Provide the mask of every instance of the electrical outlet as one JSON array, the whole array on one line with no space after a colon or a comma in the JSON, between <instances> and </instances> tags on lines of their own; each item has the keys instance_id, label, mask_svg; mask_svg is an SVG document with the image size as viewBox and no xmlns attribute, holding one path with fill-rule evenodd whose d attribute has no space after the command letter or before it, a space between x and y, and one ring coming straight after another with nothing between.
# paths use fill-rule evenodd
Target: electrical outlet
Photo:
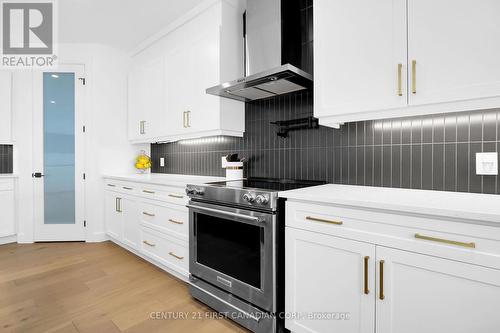
<instances>
[{"instance_id":1,"label":"electrical outlet","mask_svg":"<svg viewBox=\"0 0 500 333\"><path fill-rule=\"evenodd\" d=\"M476 175L498 175L498 153L495 152L491 153L476 153Z\"/></svg>"},{"instance_id":2,"label":"electrical outlet","mask_svg":"<svg viewBox=\"0 0 500 333\"><path fill-rule=\"evenodd\" d=\"M163 158L160 158L160 167L165 167L165 158L161 157Z\"/></svg>"}]
</instances>

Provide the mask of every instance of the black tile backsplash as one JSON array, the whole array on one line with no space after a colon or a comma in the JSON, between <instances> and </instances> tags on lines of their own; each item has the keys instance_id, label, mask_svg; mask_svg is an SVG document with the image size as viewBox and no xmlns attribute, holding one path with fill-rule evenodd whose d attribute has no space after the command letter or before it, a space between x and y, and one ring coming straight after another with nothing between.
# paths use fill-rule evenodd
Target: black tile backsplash
<instances>
[{"instance_id":1,"label":"black tile backsplash","mask_svg":"<svg viewBox=\"0 0 500 333\"><path fill-rule=\"evenodd\" d=\"M338 130L325 127L290 132L288 138L281 138L276 135L277 128L271 121L294 119L312 115L312 93L304 92L248 103L246 109L246 131L243 138L225 137L213 137L181 141L173 143L152 145L153 172L220 176L224 176L224 171L221 167L221 156L235 152L248 159L245 169L246 177L261 177L322 180L332 183L468 192L500 194L500 181L498 176L475 176L475 153L496 151L500 150L499 126L499 109L434 115L408 118L356 122L345 124ZM166 157L166 167L159 167L159 157Z\"/></svg>"},{"instance_id":2,"label":"black tile backsplash","mask_svg":"<svg viewBox=\"0 0 500 333\"><path fill-rule=\"evenodd\" d=\"M0 145L0 174L4 174L13 173L13 146L11 145Z\"/></svg>"}]
</instances>

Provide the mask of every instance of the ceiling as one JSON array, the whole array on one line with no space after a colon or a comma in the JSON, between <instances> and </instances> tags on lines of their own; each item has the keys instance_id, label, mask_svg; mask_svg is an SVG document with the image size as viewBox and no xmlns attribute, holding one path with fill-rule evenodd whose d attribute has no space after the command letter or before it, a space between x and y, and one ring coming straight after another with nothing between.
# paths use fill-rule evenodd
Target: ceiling
<instances>
[{"instance_id":1,"label":"ceiling","mask_svg":"<svg viewBox=\"0 0 500 333\"><path fill-rule=\"evenodd\" d=\"M59 8L59 43L98 43L108 45L128 52L149 37L153 35L202 2L204 0L66 0L58 2Z\"/></svg>"}]
</instances>

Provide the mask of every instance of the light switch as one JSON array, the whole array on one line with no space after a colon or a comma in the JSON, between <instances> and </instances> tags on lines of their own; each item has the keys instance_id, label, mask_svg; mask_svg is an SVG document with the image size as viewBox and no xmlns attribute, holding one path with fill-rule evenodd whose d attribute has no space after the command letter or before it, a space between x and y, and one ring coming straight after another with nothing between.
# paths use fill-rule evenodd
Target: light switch
<instances>
[{"instance_id":1,"label":"light switch","mask_svg":"<svg viewBox=\"0 0 500 333\"><path fill-rule=\"evenodd\" d=\"M498 175L498 153L495 152L491 153L476 153L476 175Z\"/></svg>"},{"instance_id":2,"label":"light switch","mask_svg":"<svg viewBox=\"0 0 500 333\"><path fill-rule=\"evenodd\" d=\"M160 158L160 167L164 167L165 165L165 158L161 157L163 158Z\"/></svg>"}]
</instances>

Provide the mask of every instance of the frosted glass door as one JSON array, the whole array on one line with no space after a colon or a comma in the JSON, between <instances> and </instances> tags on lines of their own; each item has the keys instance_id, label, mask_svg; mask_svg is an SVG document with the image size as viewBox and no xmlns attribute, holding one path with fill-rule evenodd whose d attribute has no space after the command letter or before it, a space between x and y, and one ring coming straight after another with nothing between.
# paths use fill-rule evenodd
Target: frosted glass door
<instances>
[{"instance_id":1,"label":"frosted glass door","mask_svg":"<svg viewBox=\"0 0 500 333\"><path fill-rule=\"evenodd\" d=\"M43 73L43 137L44 151L43 156L44 174L44 224L75 224L75 104L75 73Z\"/></svg>"}]
</instances>

